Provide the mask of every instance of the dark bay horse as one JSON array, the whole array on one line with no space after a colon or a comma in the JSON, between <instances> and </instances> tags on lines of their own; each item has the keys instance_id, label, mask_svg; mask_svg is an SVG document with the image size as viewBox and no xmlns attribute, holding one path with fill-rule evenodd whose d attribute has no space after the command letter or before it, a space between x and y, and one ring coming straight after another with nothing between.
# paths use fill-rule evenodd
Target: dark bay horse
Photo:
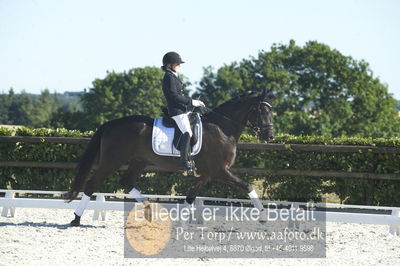
<instances>
[{"instance_id":1,"label":"dark bay horse","mask_svg":"<svg viewBox=\"0 0 400 266\"><path fill-rule=\"evenodd\" d=\"M71 188L67 195L68 200L72 200L77 197L79 191L84 190L85 201L83 197L80 203L80 210L75 211L75 219L70 223L75 226L80 224L80 218L91 196L107 177L123 165L128 164L128 169L121 179L120 183L134 198L142 198L140 192L134 188L136 179L142 174L146 166L153 165L169 171L177 171L179 166L179 158L160 156L153 152L151 143L152 137L153 119L146 116L129 116L110 121L102 125L93 135L76 169L76 174ZM241 134L248 123L259 131L259 140L273 139L272 107L268 100L269 94L265 90L260 93L248 93L229 100L202 116L203 126L203 139L200 153L193 158L200 177L196 179L187 194L186 203L191 205L201 189L209 180L217 179L230 185L239 187L246 191L257 209L263 211L263 206L251 185L233 174L229 170L235 160L237 143ZM93 175L85 182L96 159L99 164Z\"/></svg>"}]
</instances>

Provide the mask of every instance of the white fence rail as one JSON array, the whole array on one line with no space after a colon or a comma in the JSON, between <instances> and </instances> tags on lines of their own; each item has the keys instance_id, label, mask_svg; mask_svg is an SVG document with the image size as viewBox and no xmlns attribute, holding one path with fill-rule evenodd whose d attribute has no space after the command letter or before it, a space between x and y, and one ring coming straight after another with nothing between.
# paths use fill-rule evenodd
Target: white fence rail
<instances>
[{"instance_id":1,"label":"white fence rail","mask_svg":"<svg viewBox=\"0 0 400 266\"><path fill-rule=\"evenodd\" d=\"M314 211L316 216L324 216L327 222L341 222L356 223L373 224L390 225L390 233L396 235L400 236L400 207L394 207L373 206L353 205L349 205L325 203L314 203L313 206L334 209L336 211ZM23 197L24 194L51 195L61 195L66 191L44 191L22 190L0 190L0 193L5 193L5 197L0 197L0 207L3 207L1 214L4 217L15 217L16 207L31 208L73 209L77 207L79 200L75 200L69 203L62 199L44 199ZM102 221L106 219L106 211L111 210L124 211L124 202L106 200L106 197L115 197L122 198L131 196L127 194L117 193L94 193L96 200L90 201L87 207L88 210L94 210L93 220L97 220L101 217ZM196 197L196 208L201 208L207 206L204 201L211 202L251 204L250 199L233 199L209 197ZM265 200L261 202L265 205L272 204L285 205L294 208L307 205L307 203L298 202L272 201ZM172 200L185 199L185 196L151 195L143 195L148 198L158 200ZM346 212L340 211L345 209L370 210L378 210L390 212L390 214L377 214ZM167 203L163 204L166 208L170 208L176 205ZM19 193L19 198L14 196ZM222 209L219 213L225 213ZM296 223L290 226L298 226Z\"/></svg>"}]
</instances>

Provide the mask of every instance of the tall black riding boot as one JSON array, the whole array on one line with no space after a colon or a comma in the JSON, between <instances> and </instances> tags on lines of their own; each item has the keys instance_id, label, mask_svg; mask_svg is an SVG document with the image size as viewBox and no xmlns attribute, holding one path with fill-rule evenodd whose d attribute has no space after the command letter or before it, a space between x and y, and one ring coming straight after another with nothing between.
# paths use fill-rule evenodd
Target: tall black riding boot
<instances>
[{"instance_id":1,"label":"tall black riding boot","mask_svg":"<svg viewBox=\"0 0 400 266\"><path fill-rule=\"evenodd\" d=\"M192 169L191 165L189 160L190 156L191 149L190 144L190 138L191 140L189 133L188 134L187 132L182 135L180 145L181 160L181 164L179 168L179 170L184 171L191 171Z\"/></svg>"}]
</instances>

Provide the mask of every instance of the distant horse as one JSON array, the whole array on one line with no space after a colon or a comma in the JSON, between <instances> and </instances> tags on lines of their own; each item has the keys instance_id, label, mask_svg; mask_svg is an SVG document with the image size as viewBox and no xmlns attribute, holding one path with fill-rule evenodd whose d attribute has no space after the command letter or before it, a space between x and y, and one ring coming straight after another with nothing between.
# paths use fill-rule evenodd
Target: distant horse
<instances>
[{"instance_id":1,"label":"distant horse","mask_svg":"<svg viewBox=\"0 0 400 266\"><path fill-rule=\"evenodd\" d=\"M146 116L130 116L110 121L102 125L93 135L76 169L76 174L71 188L67 195L68 200L74 200L83 188L84 194L71 225L76 226L80 224L80 218L91 196L101 185L107 177L123 165L128 163L128 169L121 179L120 184L129 194L138 199L144 198L135 187L136 180L143 172L146 166L153 165L168 171L177 171L179 166L179 159L155 154L152 149L152 139L153 119ZM272 107L268 99L270 94L265 90L260 93L248 93L232 99L209 111L202 116L203 134L202 144L200 153L193 158L200 177L195 179L194 183L189 190L186 197L186 204L192 204L201 189L210 179L219 180L227 184L239 187L248 193L255 207L263 213L263 206L252 186L247 182L232 174L229 169L234 163L236 155L236 147L240 136L248 122L258 131L260 140L268 140L273 138ZM87 182L85 182L96 159L98 159L98 166L94 173Z\"/></svg>"}]
</instances>

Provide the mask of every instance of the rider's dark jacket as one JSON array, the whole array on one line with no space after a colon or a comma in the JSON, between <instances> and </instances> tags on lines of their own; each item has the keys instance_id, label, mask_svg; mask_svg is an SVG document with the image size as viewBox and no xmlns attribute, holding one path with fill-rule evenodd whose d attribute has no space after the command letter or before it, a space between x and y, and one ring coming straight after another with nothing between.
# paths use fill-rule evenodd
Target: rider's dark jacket
<instances>
[{"instance_id":1,"label":"rider's dark jacket","mask_svg":"<svg viewBox=\"0 0 400 266\"><path fill-rule=\"evenodd\" d=\"M171 69L167 69L165 72L162 83L162 88L167 102L168 112L169 116L173 116L188 112L187 111L187 106L191 104L191 98L186 96L183 94L182 83L176 75Z\"/></svg>"}]
</instances>

